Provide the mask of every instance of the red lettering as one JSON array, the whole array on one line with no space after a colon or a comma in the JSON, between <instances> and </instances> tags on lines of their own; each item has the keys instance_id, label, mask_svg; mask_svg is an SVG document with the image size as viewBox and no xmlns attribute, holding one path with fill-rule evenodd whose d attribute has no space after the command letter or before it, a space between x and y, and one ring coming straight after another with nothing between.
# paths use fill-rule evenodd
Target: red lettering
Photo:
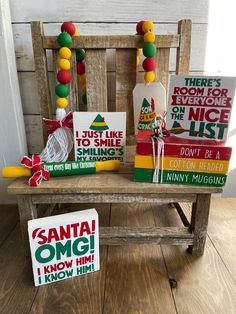
<instances>
[{"instance_id":1,"label":"red lettering","mask_svg":"<svg viewBox=\"0 0 236 314\"><path fill-rule=\"evenodd\" d=\"M39 241L38 240L38 244L45 244L47 241L47 237L44 235L45 231L46 230L41 230L37 236L37 237L43 239Z\"/></svg>"},{"instance_id":2,"label":"red lettering","mask_svg":"<svg viewBox=\"0 0 236 314\"><path fill-rule=\"evenodd\" d=\"M79 236L83 236L84 234L84 233L88 235L92 234L91 233L89 225L87 221L83 222L82 221L81 226Z\"/></svg>"},{"instance_id":3,"label":"red lettering","mask_svg":"<svg viewBox=\"0 0 236 314\"><path fill-rule=\"evenodd\" d=\"M222 123L227 123L229 122L229 118L230 110L226 109L225 109L221 111L221 114L219 122Z\"/></svg>"}]
</instances>

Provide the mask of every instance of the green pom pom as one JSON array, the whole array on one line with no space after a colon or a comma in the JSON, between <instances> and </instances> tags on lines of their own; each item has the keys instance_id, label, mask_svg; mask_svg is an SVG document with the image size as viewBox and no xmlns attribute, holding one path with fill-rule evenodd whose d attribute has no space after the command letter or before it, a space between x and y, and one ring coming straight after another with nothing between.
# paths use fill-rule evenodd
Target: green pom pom
<instances>
[{"instance_id":1,"label":"green pom pom","mask_svg":"<svg viewBox=\"0 0 236 314\"><path fill-rule=\"evenodd\" d=\"M81 61L85 59L85 51L82 49L76 49L76 59L77 61Z\"/></svg>"},{"instance_id":2,"label":"green pom pom","mask_svg":"<svg viewBox=\"0 0 236 314\"><path fill-rule=\"evenodd\" d=\"M64 84L58 84L55 89L55 92L58 97L67 97L69 94L69 86Z\"/></svg>"},{"instance_id":3,"label":"green pom pom","mask_svg":"<svg viewBox=\"0 0 236 314\"><path fill-rule=\"evenodd\" d=\"M82 96L82 100L85 105L87 105L87 95L85 92Z\"/></svg>"},{"instance_id":4,"label":"green pom pom","mask_svg":"<svg viewBox=\"0 0 236 314\"><path fill-rule=\"evenodd\" d=\"M61 33L60 33L57 39L58 43L61 47L70 47L72 44L72 38L67 32L63 32Z\"/></svg>"},{"instance_id":5,"label":"green pom pom","mask_svg":"<svg viewBox=\"0 0 236 314\"><path fill-rule=\"evenodd\" d=\"M156 54L156 50L157 50L155 45L152 43L146 43L143 48L143 55L146 57L154 57Z\"/></svg>"}]
</instances>

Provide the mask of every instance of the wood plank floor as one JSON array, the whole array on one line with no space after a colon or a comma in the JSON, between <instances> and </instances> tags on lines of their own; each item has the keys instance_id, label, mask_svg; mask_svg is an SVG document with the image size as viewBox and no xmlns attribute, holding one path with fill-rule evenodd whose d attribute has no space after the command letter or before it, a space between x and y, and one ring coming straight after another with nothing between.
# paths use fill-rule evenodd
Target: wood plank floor
<instances>
[{"instance_id":1,"label":"wood plank floor","mask_svg":"<svg viewBox=\"0 0 236 314\"><path fill-rule=\"evenodd\" d=\"M0 205L0 313L12 314L37 313L66 313L111 314L115 313L148 314L156 313L205 314L236 313L236 199L228 199L212 198L207 241L204 255L200 258L193 257L186 252L186 247L143 245L138 245L119 247L101 247L101 270L95 273L36 288L33 284L31 265L31 260L24 257L21 242L20 231L16 206ZM111 225L124 226L149 226L162 225L169 226L181 223L176 211L166 205L157 206L146 204L137 204L133 206L121 204L95 204L99 213L100 225L105 226ZM65 206L55 213L59 213L91 207L91 205L73 205ZM186 215L190 213L189 204L183 204ZM169 279L175 279L176 287L170 287Z\"/></svg>"}]
</instances>

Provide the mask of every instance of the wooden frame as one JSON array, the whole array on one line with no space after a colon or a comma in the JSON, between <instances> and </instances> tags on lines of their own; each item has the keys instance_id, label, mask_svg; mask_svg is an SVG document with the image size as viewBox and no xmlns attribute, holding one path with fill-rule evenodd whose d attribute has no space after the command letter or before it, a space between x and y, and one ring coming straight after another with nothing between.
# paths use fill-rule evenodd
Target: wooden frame
<instances>
[{"instance_id":1,"label":"wooden frame","mask_svg":"<svg viewBox=\"0 0 236 314\"><path fill-rule=\"evenodd\" d=\"M11 184L8 189L9 193L16 194L18 198L21 228L27 254L29 254L27 224L27 220L36 218L38 214L38 208L44 204L71 203L92 203L96 202L109 203L123 203L146 202L159 204L165 202L174 204L184 225L182 228L170 227L148 228L133 228L109 227L100 229L100 243L111 245L138 243L148 243L182 245L189 245L189 252L195 255L203 254L207 230L211 193L221 192L221 188L183 186L177 185L160 185L132 182L132 165L126 165L118 174L104 173L79 177L55 178L42 184L38 188L28 187L26 179L18 179ZM108 111L107 91L106 49L116 49L116 111L127 111L127 127L128 145L134 143L134 124L132 104L132 91L136 83L136 49L143 46L143 41L140 36L82 36L73 39L73 48L86 48L86 70L88 111ZM191 27L191 20L183 20L178 22L178 33L174 35L158 35L155 42L158 47L157 62L158 60L157 76L166 88L168 83L170 49L177 49L176 58L176 74L188 74L190 57ZM35 64L35 69L39 92L40 104L40 112L43 117L50 118L52 114L48 80L48 73L46 53L47 48L53 50L54 69L56 74L56 51L59 47L55 36L44 36L42 23L32 21L31 25ZM75 77L71 85L71 101L73 110L78 110L78 87ZM190 223L178 202L192 202L192 213ZM75 57L73 52L72 70L75 74ZM44 140L46 140L46 130L43 126Z\"/></svg>"}]
</instances>

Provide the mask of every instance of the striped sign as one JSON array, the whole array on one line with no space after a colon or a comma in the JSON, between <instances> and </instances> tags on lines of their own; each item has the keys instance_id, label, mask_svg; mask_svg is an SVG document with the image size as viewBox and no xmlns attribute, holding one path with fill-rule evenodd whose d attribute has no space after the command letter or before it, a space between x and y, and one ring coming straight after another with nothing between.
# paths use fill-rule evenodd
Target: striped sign
<instances>
[{"instance_id":1,"label":"striped sign","mask_svg":"<svg viewBox=\"0 0 236 314\"><path fill-rule=\"evenodd\" d=\"M193 141L184 139L180 139L172 136L173 137L162 137L165 143L164 150L164 155L169 156L185 158L189 158L221 160L225 160L229 161L231 156L232 148L230 147L226 147L222 142L221 144L215 141L202 142L200 141ZM143 131L138 134L136 149L136 154L141 155L152 155L153 153L152 148L151 133ZM155 151L157 151L157 144L155 141Z\"/></svg>"},{"instance_id":2,"label":"striped sign","mask_svg":"<svg viewBox=\"0 0 236 314\"><path fill-rule=\"evenodd\" d=\"M217 174L207 173L195 172L175 171L163 170L163 184L181 184L186 185L209 186L222 187L226 184L227 175L223 174ZM152 183L153 181L153 174L154 170L148 169L140 169L136 168L134 171L134 181ZM159 181L160 183L160 176Z\"/></svg>"},{"instance_id":3,"label":"striped sign","mask_svg":"<svg viewBox=\"0 0 236 314\"><path fill-rule=\"evenodd\" d=\"M165 156L163 164L163 170L185 171L190 172L216 173L217 174L226 174L228 170L229 161L223 160L211 160L201 159L187 158L189 159L184 158L180 158ZM154 169L153 156L149 156L135 155L135 168ZM160 165L161 163L163 161L160 161Z\"/></svg>"}]
</instances>

